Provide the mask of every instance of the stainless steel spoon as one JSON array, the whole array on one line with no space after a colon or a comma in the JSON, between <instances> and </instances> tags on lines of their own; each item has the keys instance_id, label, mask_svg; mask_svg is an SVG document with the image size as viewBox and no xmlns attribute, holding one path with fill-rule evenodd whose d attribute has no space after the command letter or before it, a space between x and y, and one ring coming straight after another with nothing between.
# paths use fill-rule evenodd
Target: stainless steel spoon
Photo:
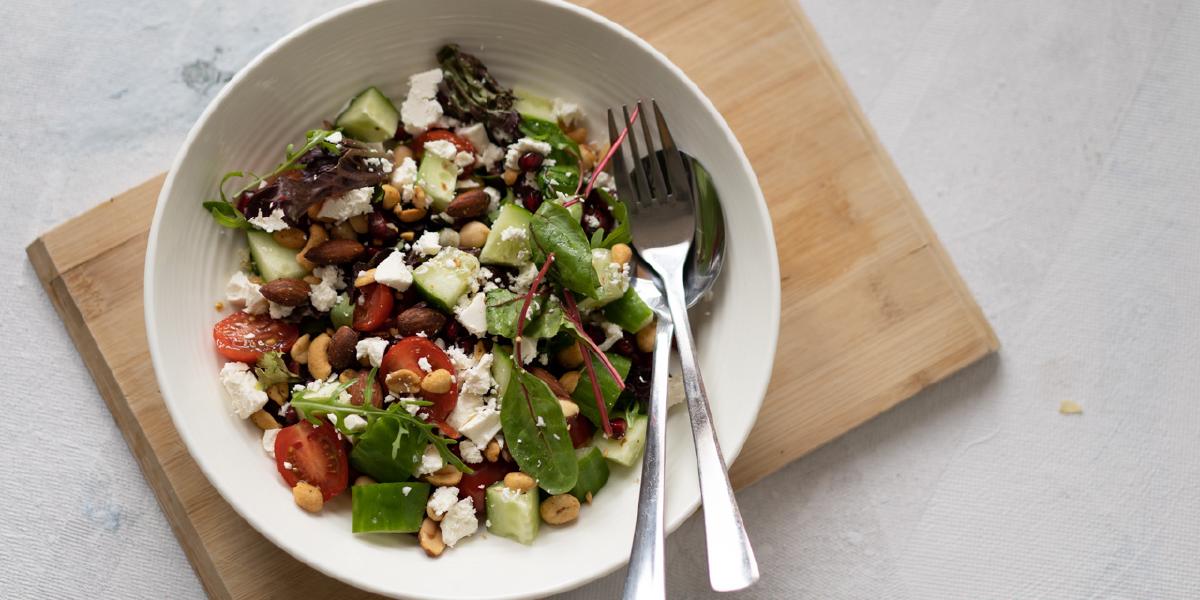
<instances>
[{"instance_id":1,"label":"stainless steel spoon","mask_svg":"<svg viewBox=\"0 0 1200 600\"><path fill-rule=\"evenodd\" d=\"M693 196L696 208L695 232L684 274L685 294L689 308L696 305L714 285L721 271L725 255L725 223L718 193L709 173L697 159L681 151L692 185ZM664 160L661 150L657 155L660 162Z\"/></svg>"}]
</instances>

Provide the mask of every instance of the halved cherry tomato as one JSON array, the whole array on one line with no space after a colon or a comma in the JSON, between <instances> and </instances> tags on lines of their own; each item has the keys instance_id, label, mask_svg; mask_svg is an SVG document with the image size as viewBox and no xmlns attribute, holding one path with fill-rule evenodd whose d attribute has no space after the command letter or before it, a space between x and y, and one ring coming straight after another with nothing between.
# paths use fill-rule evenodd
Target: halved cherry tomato
<instances>
[{"instance_id":1,"label":"halved cherry tomato","mask_svg":"<svg viewBox=\"0 0 1200 600\"><path fill-rule=\"evenodd\" d=\"M421 365L421 358L426 359L429 370L445 369L454 375L456 369L450 358L428 338L416 336L409 336L398 341L389 348L382 359L379 373L381 377L400 369L407 369L421 376L427 372ZM430 421L437 423L448 436L452 432L444 422L456 405L458 397L457 386L451 386L450 390L444 393L436 394L422 390L420 396L433 404L422 409L428 416Z\"/></svg>"},{"instance_id":2,"label":"halved cherry tomato","mask_svg":"<svg viewBox=\"0 0 1200 600\"><path fill-rule=\"evenodd\" d=\"M217 323L212 330L218 353L231 360L252 363L256 362L264 353L273 351L288 352L299 336L298 326L261 315L251 315L244 312L235 312Z\"/></svg>"},{"instance_id":3,"label":"halved cherry tomato","mask_svg":"<svg viewBox=\"0 0 1200 600\"><path fill-rule=\"evenodd\" d=\"M370 284L361 288L361 294L354 307L352 325L355 330L366 332L374 331L382 327L390 318L394 300L392 289L380 284Z\"/></svg>"},{"instance_id":4,"label":"halved cherry tomato","mask_svg":"<svg viewBox=\"0 0 1200 600\"><path fill-rule=\"evenodd\" d=\"M446 129L431 129L419 135L412 143L411 147L415 156L418 160L423 156L424 150L424 146L427 142L441 140L449 141L454 144L459 152L467 152L475 155L476 149L472 143L466 139Z\"/></svg>"},{"instance_id":5,"label":"halved cherry tomato","mask_svg":"<svg viewBox=\"0 0 1200 600\"><path fill-rule=\"evenodd\" d=\"M486 504L485 499L486 487L503 479L506 474L517 470L517 465L510 462L505 462L502 458L496 462L485 462L474 465L468 465L474 472L470 474L464 473L458 485L460 492L460 497L469 497L473 498L475 508L480 517L486 513Z\"/></svg>"},{"instance_id":6,"label":"halved cherry tomato","mask_svg":"<svg viewBox=\"0 0 1200 600\"><path fill-rule=\"evenodd\" d=\"M349 470L346 449L330 423L315 427L305 420L296 424L281 429L276 439L274 448L278 471L290 487L294 487L298 482L303 481L320 488L326 502L347 489Z\"/></svg>"}]
</instances>

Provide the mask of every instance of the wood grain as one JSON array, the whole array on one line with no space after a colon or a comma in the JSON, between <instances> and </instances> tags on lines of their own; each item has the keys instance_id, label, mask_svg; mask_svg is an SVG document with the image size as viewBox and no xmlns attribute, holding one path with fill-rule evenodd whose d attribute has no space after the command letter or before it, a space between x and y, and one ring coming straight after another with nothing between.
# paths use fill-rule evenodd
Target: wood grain
<instances>
[{"instance_id":1,"label":"wood grain","mask_svg":"<svg viewBox=\"0 0 1200 600\"><path fill-rule=\"evenodd\" d=\"M626 0L586 0L581 3L630 28L662 50L700 85L729 121L751 159L769 204L779 248L783 298L780 340L773 377L758 424L730 474L737 487L748 485L994 350L999 343L803 15L791 0L767 0L637 3ZM28 255L210 597L247 598L299 595L322 598L371 597L321 574L283 553L250 527L213 491L179 440L161 400L148 357L142 313L142 270L149 223L162 177L157 177L48 232L28 247Z\"/></svg>"}]
</instances>

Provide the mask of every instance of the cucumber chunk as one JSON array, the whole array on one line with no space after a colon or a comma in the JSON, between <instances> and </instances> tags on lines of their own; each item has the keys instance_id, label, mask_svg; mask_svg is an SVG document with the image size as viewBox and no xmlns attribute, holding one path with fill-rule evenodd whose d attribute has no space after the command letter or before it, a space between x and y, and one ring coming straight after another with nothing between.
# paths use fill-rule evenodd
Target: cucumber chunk
<instances>
[{"instance_id":1,"label":"cucumber chunk","mask_svg":"<svg viewBox=\"0 0 1200 600\"><path fill-rule=\"evenodd\" d=\"M538 494L536 490L526 491L517 491L507 487L500 481L486 488L487 530L496 535L509 538L526 545L531 544L537 535L540 523Z\"/></svg>"},{"instance_id":2,"label":"cucumber chunk","mask_svg":"<svg viewBox=\"0 0 1200 600\"><path fill-rule=\"evenodd\" d=\"M532 216L530 212L518 205L509 203L501 207L480 254L480 261L485 264L498 264L518 267L530 262L531 258L529 224ZM511 231L506 238L505 231Z\"/></svg>"},{"instance_id":3,"label":"cucumber chunk","mask_svg":"<svg viewBox=\"0 0 1200 600\"><path fill-rule=\"evenodd\" d=\"M496 388L498 397L503 398L507 385L511 378L514 367L510 348L497 345L493 347L493 361L491 371L491 375L496 384Z\"/></svg>"},{"instance_id":4,"label":"cucumber chunk","mask_svg":"<svg viewBox=\"0 0 1200 600\"><path fill-rule=\"evenodd\" d=\"M606 459L625 466L634 466L640 458L645 445L648 423L648 417L644 415L636 415L629 420L624 437L620 440L615 440L605 437L602 430L597 432L593 440L594 446L599 449Z\"/></svg>"},{"instance_id":5,"label":"cucumber chunk","mask_svg":"<svg viewBox=\"0 0 1200 600\"><path fill-rule=\"evenodd\" d=\"M307 275L307 271L296 261L296 251L285 247L276 242L269 233L258 231L247 231L247 239L250 253L263 279L269 281L284 278L298 279Z\"/></svg>"},{"instance_id":6,"label":"cucumber chunk","mask_svg":"<svg viewBox=\"0 0 1200 600\"><path fill-rule=\"evenodd\" d=\"M375 87L368 87L353 98L347 107L335 120L335 126L341 129L348 137L366 142L381 142L392 138L396 133L400 117L399 113L388 97Z\"/></svg>"},{"instance_id":7,"label":"cucumber chunk","mask_svg":"<svg viewBox=\"0 0 1200 600\"><path fill-rule=\"evenodd\" d=\"M456 184L460 168L452 162L430 152L426 152L421 161L418 171L418 181L429 199L432 212L437 213L445 211L455 196Z\"/></svg>"},{"instance_id":8,"label":"cucumber chunk","mask_svg":"<svg viewBox=\"0 0 1200 600\"><path fill-rule=\"evenodd\" d=\"M643 301L631 285L620 298L612 302L604 307L605 317L611 322L619 326L624 330L631 333L636 333L649 324L654 319L654 314L651 308Z\"/></svg>"},{"instance_id":9,"label":"cucumber chunk","mask_svg":"<svg viewBox=\"0 0 1200 600\"><path fill-rule=\"evenodd\" d=\"M348 294L343 293L338 296L337 302L330 311L330 318L335 328L352 325L354 307L350 302Z\"/></svg>"},{"instance_id":10,"label":"cucumber chunk","mask_svg":"<svg viewBox=\"0 0 1200 600\"><path fill-rule=\"evenodd\" d=\"M401 482L352 486L352 533L412 533L418 531L426 515L426 505L430 492L430 484L421 482Z\"/></svg>"},{"instance_id":11,"label":"cucumber chunk","mask_svg":"<svg viewBox=\"0 0 1200 600\"><path fill-rule=\"evenodd\" d=\"M589 494L593 497L605 486L609 478L610 471L608 465L599 449L595 447L585 447L576 451L579 467L578 476L576 486L569 492L582 502L588 501Z\"/></svg>"},{"instance_id":12,"label":"cucumber chunk","mask_svg":"<svg viewBox=\"0 0 1200 600\"><path fill-rule=\"evenodd\" d=\"M557 120L554 113L553 102L549 99L542 97L520 88L515 88L514 93L516 100L513 107L523 116L546 121L553 123Z\"/></svg>"},{"instance_id":13,"label":"cucumber chunk","mask_svg":"<svg viewBox=\"0 0 1200 600\"><path fill-rule=\"evenodd\" d=\"M444 311L451 312L459 300L468 290L472 279L479 268L479 260L473 256L456 248L443 248L437 255L416 268L413 272L413 281L420 293L428 300Z\"/></svg>"}]
</instances>

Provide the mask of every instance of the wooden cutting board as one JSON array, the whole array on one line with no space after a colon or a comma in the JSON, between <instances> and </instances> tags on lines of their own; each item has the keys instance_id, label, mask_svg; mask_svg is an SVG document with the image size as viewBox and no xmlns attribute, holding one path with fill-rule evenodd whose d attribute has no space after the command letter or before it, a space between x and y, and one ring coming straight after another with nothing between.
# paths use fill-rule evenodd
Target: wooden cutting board
<instances>
[{"instance_id":1,"label":"wooden cutting board","mask_svg":"<svg viewBox=\"0 0 1200 600\"><path fill-rule=\"evenodd\" d=\"M758 424L731 472L735 486L746 486L998 348L997 339L799 8L790 0L760 0L644 3L633 0L584 0L584 4L633 30L663 51L700 85L728 120L754 165L773 216L782 274L782 326L773 377ZM205 588L215 598L309 597L343 598L368 596L297 562L253 530L211 488L183 446L162 403L148 357L142 311L142 269L150 221L162 176L116 197L45 234L28 247L29 256Z\"/></svg>"}]
</instances>

